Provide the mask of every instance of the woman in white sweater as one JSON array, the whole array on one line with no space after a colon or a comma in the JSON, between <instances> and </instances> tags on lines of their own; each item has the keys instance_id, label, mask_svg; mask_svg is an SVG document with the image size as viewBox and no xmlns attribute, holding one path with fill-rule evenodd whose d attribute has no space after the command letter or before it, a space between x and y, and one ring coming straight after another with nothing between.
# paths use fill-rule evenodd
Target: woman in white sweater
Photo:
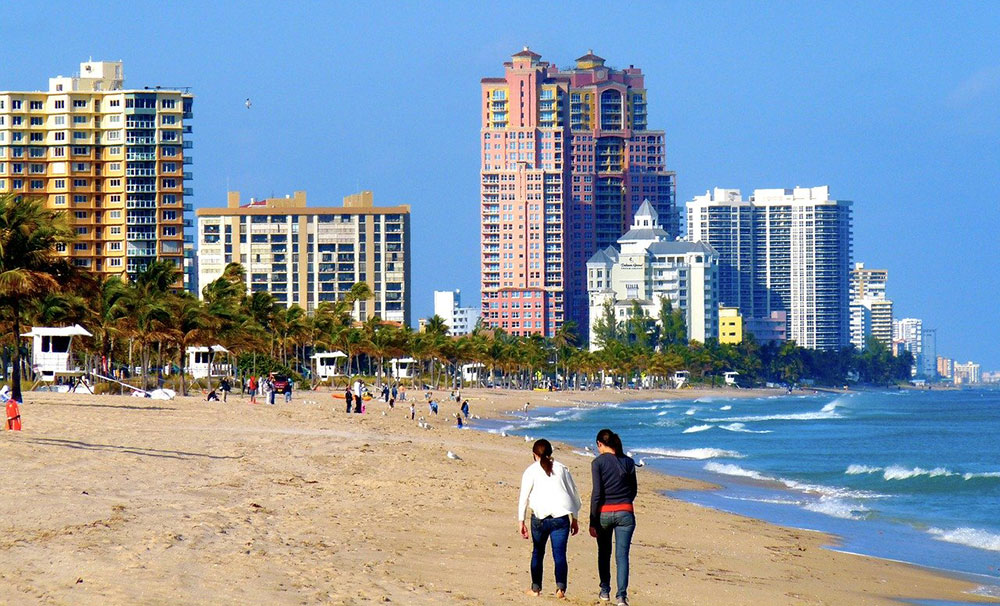
<instances>
[{"instance_id":1,"label":"woman in white sweater","mask_svg":"<svg viewBox=\"0 0 1000 606\"><path fill-rule=\"evenodd\" d=\"M532 449L535 462L526 469L522 476L518 513L520 532L525 539L531 538L533 543L531 563L531 587L526 593L537 597L541 593L544 552L550 538L555 566L556 597L565 598L568 568L566 550L569 536L578 533L578 514L582 503L573 479L567 467L552 458L552 446L547 440L541 439L535 442ZM529 507L532 513L530 520L530 533L525 521Z\"/></svg>"}]
</instances>

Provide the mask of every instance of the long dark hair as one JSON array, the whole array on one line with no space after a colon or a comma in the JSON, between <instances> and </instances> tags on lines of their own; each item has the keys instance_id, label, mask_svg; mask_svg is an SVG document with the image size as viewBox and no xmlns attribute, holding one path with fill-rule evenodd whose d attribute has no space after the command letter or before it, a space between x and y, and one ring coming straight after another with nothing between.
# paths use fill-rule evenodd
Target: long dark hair
<instances>
[{"instance_id":1,"label":"long dark hair","mask_svg":"<svg viewBox=\"0 0 1000 606\"><path fill-rule=\"evenodd\" d=\"M544 439L539 439L534 444L532 448L533 454L539 457L539 463L548 476L551 476L553 472L553 450L549 441Z\"/></svg>"},{"instance_id":2,"label":"long dark hair","mask_svg":"<svg viewBox=\"0 0 1000 606\"><path fill-rule=\"evenodd\" d=\"M621 439L619 435L609 429L606 428L599 431L596 438L597 442L606 446L612 449L616 456L623 456L623 447Z\"/></svg>"}]
</instances>

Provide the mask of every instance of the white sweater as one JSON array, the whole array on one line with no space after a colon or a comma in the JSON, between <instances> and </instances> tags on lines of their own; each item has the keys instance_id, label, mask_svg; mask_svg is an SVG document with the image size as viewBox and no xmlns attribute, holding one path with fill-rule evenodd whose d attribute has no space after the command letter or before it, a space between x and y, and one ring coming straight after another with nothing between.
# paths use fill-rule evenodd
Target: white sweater
<instances>
[{"instance_id":1,"label":"white sweater","mask_svg":"<svg viewBox=\"0 0 1000 606\"><path fill-rule=\"evenodd\" d=\"M581 500L571 474L566 466L556 461L553 462L553 472L551 476L546 474L540 463L536 461L525 470L522 477L518 511L518 521L525 521L529 507L537 518L560 517L567 515L577 518L581 505Z\"/></svg>"}]
</instances>

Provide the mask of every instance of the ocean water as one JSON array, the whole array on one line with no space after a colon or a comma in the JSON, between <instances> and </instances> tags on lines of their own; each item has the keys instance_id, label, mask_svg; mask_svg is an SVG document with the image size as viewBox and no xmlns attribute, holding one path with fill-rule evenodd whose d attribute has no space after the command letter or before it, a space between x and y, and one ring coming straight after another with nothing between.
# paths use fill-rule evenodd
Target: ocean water
<instances>
[{"instance_id":1,"label":"ocean water","mask_svg":"<svg viewBox=\"0 0 1000 606\"><path fill-rule=\"evenodd\" d=\"M719 486L718 490L685 492L674 495L694 503L796 527L830 532L840 537L835 549L908 562L962 573L981 585L980 592L1000 596L1000 390L867 392L844 395L781 396L752 399L701 398L695 401L633 402L567 410L537 409L515 421L493 425L488 430L558 440L574 445L572 452L558 452L557 457L592 456L595 433L604 426L616 430L636 460L668 473L710 481Z\"/></svg>"}]
</instances>

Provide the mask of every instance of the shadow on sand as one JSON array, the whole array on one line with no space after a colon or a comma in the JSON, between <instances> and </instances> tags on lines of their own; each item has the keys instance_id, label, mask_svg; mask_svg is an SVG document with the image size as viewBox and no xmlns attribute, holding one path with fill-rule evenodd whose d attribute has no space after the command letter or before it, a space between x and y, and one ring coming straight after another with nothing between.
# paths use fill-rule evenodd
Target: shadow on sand
<instances>
[{"instance_id":1,"label":"shadow on sand","mask_svg":"<svg viewBox=\"0 0 1000 606\"><path fill-rule=\"evenodd\" d=\"M30 443L47 446L57 446L85 450L93 450L123 453L154 457L179 459L202 458L214 460L239 459L241 456L228 456L189 452L107 444L95 444L72 440L48 438L35 438L26 441Z\"/></svg>"}]
</instances>

